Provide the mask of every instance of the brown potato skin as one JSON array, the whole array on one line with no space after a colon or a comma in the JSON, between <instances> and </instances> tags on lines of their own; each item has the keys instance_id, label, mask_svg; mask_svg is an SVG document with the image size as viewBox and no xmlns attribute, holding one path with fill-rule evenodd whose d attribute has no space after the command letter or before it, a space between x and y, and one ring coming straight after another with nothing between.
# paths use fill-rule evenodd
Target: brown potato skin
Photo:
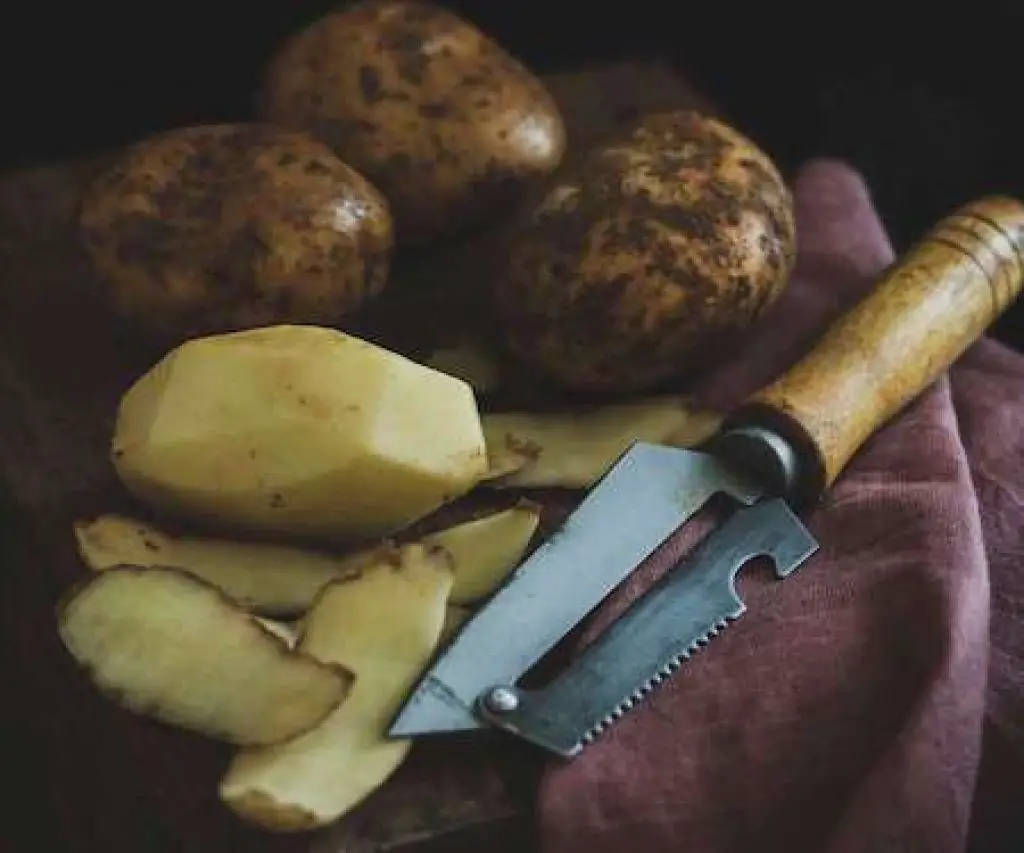
<instances>
[{"instance_id":1,"label":"brown potato skin","mask_svg":"<svg viewBox=\"0 0 1024 853\"><path fill-rule=\"evenodd\" d=\"M795 227L791 194L767 154L727 125L691 110L646 115L626 131L589 152L516 228L495 287L495 312L509 351L563 388L588 394L624 394L653 389L705 367L717 351L734 343L782 292L795 261Z\"/></svg>"},{"instance_id":2,"label":"brown potato skin","mask_svg":"<svg viewBox=\"0 0 1024 853\"><path fill-rule=\"evenodd\" d=\"M150 339L173 345L191 337L279 323L334 324L357 311L386 285L391 261L393 225L385 198L363 177L339 159L324 144L303 134L256 123L185 127L156 135L126 149L86 190L79 211L79 236L102 282L103 300L126 324Z\"/></svg>"},{"instance_id":3,"label":"brown potato skin","mask_svg":"<svg viewBox=\"0 0 1024 853\"><path fill-rule=\"evenodd\" d=\"M457 15L427 3L397 0L372 0L323 17L287 41L269 63L260 102L261 118L283 126L306 130L329 144L339 157L368 177L389 199L400 245L424 245L501 216L559 165L566 147L566 132L557 105L542 83L491 39Z\"/></svg>"}]
</instances>

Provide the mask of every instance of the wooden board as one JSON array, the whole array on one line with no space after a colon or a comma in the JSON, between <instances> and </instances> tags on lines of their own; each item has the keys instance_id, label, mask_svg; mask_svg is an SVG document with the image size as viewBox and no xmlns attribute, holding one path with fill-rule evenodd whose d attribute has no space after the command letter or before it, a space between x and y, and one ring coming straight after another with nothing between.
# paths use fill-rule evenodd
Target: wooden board
<instances>
[{"instance_id":1,"label":"wooden board","mask_svg":"<svg viewBox=\"0 0 1024 853\"><path fill-rule=\"evenodd\" d=\"M527 849L537 757L506 741L417 745L408 763L378 792L334 827L315 835L275 836L245 827L219 805L214 791L229 754L226 748L125 713L97 695L74 669L56 636L52 607L62 591L85 571L74 550L70 521L88 512L127 506L107 464L106 450L117 398L156 354L131 351L90 303L90 276L76 250L72 223L77 195L96 163L50 165L0 178L0 481L6 502L2 543L3 667L15 690L3 723L18 743L6 776L21 786L8 835L32 840L23 850L167 853L215 851L349 853L393 851L479 849L482 837L497 850ZM666 65L629 63L553 76L547 79L566 116L572 153L576 154L609 129L640 112L696 103L686 83ZM432 301L429 279L459 281L465 294L485 292L493 238L484 238L415 261L423 306Z\"/></svg>"}]
</instances>

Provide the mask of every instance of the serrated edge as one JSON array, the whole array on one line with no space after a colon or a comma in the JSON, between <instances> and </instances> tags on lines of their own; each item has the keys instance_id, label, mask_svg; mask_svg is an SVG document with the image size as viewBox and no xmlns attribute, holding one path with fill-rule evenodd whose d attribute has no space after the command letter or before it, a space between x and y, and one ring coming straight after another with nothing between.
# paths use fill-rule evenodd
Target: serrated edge
<instances>
[{"instance_id":1,"label":"serrated edge","mask_svg":"<svg viewBox=\"0 0 1024 853\"><path fill-rule=\"evenodd\" d=\"M575 745L575 752L592 744L601 734L649 697L654 690L670 678L695 654L700 651L731 624L735 621L737 617L723 617L694 639L685 649L662 664L656 672L583 733Z\"/></svg>"}]
</instances>

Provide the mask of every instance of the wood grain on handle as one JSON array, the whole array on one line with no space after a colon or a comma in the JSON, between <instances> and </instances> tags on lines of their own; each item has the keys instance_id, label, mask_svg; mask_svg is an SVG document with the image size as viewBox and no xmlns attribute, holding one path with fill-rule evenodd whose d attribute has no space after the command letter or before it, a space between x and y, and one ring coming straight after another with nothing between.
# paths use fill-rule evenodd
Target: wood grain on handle
<instances>
[{"instance_id":1,"label":"wood grain on handle","mask_svg":"<svg viewBox=\"0 0 1024 853\"><path fill-rule=\"evenodd\" d=\"M753 395L729 419L730 426L752 423L768 427L790 441L807 467L798 497L813 501L834 482L854 454L869 437L942 374L1016 298L1024 281L1024 204L1008 197L987 197L966 205L941 221L881 277L868 296L828 329L815 348L782 377Z\"/></svg>"}]
</instances>

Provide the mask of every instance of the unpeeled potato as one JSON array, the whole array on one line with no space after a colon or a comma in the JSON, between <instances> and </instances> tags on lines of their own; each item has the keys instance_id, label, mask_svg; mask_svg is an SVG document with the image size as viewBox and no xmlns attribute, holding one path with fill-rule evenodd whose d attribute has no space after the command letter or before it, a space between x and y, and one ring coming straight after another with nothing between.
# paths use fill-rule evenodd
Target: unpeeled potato
<instances>
[{"instance_id":1,"label":"unpeeled potato","mask_svg":"<svg viewBox=\"0 0 1024 853\"><path fill-rule=\"evenodd\" d=\"M98 275L104 302L130 329L168 346L196 336L285 322L335 324L358 311L385 287L390 268L394 229L386 200L362 175L338 159L326 145L303 134L263 124L226 124L180 128L155 135L127 148L91 182L80 204L79 229L86 253Z\"/></svg>"},{"instance_id":2,"label":"unpeeled potato","mask_svg":"<svg viewBox=\"0 0 1024 853\"><path fill-rule=\"evenodd\" d=\"M650 114L588 152L515 229L495 291L496 312L508 350L550 379L575 392L622 395L655 389L679 377L696 374L738 341L783 291L795 260L795 222L790 191L768 155L735 129L692 110Z\"/></svg>"},{"instance_id":3,"label":"unpeeled potato","mask_svg":"<svg viewBox=\"0 0 1024 853\"><path fill-rule=\"evenodd\" d=\"M477 27L438 5L410 0L369 0L326 15L291 37L274 56L267 70L261 105L261 117L280 125L308 131L329 144L338 156L367 176L385 194L395 219L397 240L405 245L426 243L503 215L562 161L567 137L558 107L540 80Z\"/></svg>"}]
</instances>

